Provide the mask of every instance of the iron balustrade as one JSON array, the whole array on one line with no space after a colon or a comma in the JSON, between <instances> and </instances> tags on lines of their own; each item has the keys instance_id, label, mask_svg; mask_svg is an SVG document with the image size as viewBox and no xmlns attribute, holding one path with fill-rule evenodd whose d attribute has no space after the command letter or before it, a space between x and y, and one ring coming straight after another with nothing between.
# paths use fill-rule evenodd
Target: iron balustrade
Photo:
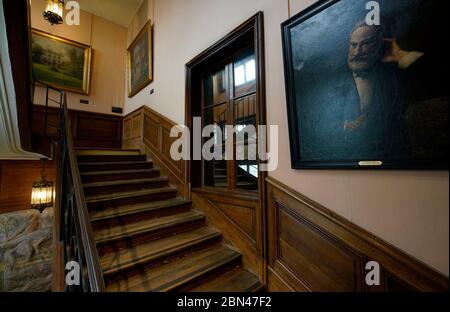
<instances>
[{"instance_id":1,"label":"iron balustrade","mask_svg":"<svg viewBox=\"0 0 450 312\"><path fill-rule=\"evenodd\" d=\"M56 206L59 207L59 213L54 216L60 215L59 220L54 221L59 223L59 243L62 246L64 258L64 266L71 262L75 262L79 269L79 276L75 276L73 282L80 281L79 285L71 283L66 283L64 273L59 277L65 280L58 283L64 283L64 290L67 292L101 292L105 291L105 284L94 237L84 193L75 152L67 103L67 94L63 91L57 89L44 83L37 81L38 83L46 88L46 97L45 122L47 124L48 106L49 100L59 104L59 120L57 145L58 165L56 195ZM60 99L59 103L55 100L49 99L49 90L57 92ZM45 123L44 128L44 136L46 136L47 125ZM67 273L66 268L59 268ZM78 273L75 270L71 273Z\"/></svg>"}]
</instances>

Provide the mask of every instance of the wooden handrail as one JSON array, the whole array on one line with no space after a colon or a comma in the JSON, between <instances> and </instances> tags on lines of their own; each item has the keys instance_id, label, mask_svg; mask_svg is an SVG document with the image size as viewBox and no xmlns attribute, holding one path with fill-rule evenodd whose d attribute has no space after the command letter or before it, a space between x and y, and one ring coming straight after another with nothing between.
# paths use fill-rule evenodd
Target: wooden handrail
<instances>
[{"instance_id":1,"label":"wooden handrail","mask_svg":"<svg viewBox=\"0 0 450 312\"><path fill-rule=\"evenodd\" d=\"M79 226L87 271L89 280L90 290L92 292L101 292L105 290L105 286L101 267L92 229L83 189L76 156L75 153L69 118L69 114L67 104L67 94L62 91L62 106L63 112L62 116L64 123L68 157L71 174L73 191L76 205L73 207L76 212L74 217Z\"/></svg>"}]
</instances>

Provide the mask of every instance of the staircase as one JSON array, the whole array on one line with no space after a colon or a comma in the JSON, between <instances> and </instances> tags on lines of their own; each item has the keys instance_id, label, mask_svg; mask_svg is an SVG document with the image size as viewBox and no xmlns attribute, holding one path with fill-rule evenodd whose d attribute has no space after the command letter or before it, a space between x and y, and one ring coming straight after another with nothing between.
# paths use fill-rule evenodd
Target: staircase
<instances>
[{"instance_id":1,"label":"staircase","mask_svg":"<svg viewBox=\"0 0 450 312\"><path fill-rule=\"evenodd\" d=\"M241 254L233 248L223 243L221 233L207 225L203 214L192 209L192 202L177 196L177 189L169 185L168 179L162 176L157 168L138 151L128 150L77 150L77 158L85 195L107 291L131 291L135 292L160 291L240 292L261 291L263 287L256 275L243 268Z\"/></svg>"}]
</instances>

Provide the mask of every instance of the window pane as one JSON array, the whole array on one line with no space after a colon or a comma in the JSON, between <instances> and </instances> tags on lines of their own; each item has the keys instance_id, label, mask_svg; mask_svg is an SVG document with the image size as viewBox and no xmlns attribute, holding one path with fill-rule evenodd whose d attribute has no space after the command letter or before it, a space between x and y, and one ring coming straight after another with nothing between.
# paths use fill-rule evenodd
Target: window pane
<instances>
[{"instance_id":1,"label":"window pane","mask_svg":"<svg viewBox=\"0 0 450 312\"><path fill-rule=\"evenodd\" d=\"M242 190L258 191L258 167L256 161L237 161L236 184L236 188Z\"/></svg>"},{"instance_id":2,"label":"window pane","mask_svg":"<svg viewBox=\"0 0 450 312\"><path fill-rule=\"evenodd\" d=\"M256 78L256 66L254 58L245 64L246 76L246 80L247 82L254 81Z\"/></svg>"},{"instance_id":3,"label":"window pane","mask_svg":"<svg viewBox=\"0 0 450 312\"><path fill-rule=\"evenodd\" d=\"M236 59L234 63L234 98L256 91L256 67L255 56L252 48L245 51L240 55Z\"/></svg>"},{"instance_id":4,"label":"window pane","mask_svg":"<svg viewBox=\"0 0 450 312\"><path fill-rule=\"evenodd\" d=\"M258 174L257 153L257 139L256 116L256 94L252 94L234 101L234 110L236 137L236 185L237 189L246 190L258 190Z\"/></svg>"},{"instance_id":5,"label":"window pane","mask_svg":"<svg viewBox=\"0 0 450 312\"><path fill-rule=\"evenodd\" d=\"M214 139L215 146L211 147L210 152L216 155L215 159L210 161L204 160L204 185L216 187L227 187L227 166L226 161L217 159L221 156L224 160L225 146L224 138L225 132L226 116L228 111L226 103L205 110L203 120L204 126L213 125L217 125L220 130L215 134L217 135L211 134L209 138L204 138L203 143L205 143L212 139Z\"/></svg>"},{"instance_id":6,"label":"window pane","mask_svg":"<svg viewBox=\"0 0 450 312\"><path fill-rule=\"evenodd\" d=\"M245 68L244 64L235 68L235 86L240 86L246 83Z\"/></svg>"},{"instance_id":7,"label":"window pane","mask_svg":"<svg viewBox=\"0 0 450 312\"><path fill-rule=\"evenodd\" d=\"M227 83L225 67L219 70L208 76L205 80L204 92L205 96L205 107L225 103L227 100Z\"/></svg>"}]
</instances>

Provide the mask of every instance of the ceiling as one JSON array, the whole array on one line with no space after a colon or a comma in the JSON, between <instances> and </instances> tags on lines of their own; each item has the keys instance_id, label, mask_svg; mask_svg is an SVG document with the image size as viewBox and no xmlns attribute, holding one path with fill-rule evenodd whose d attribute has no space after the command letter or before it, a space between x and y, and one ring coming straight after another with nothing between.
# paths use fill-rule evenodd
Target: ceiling
<instances>
[{"instance_id":1,"label":"ceiling","mask_svg":"<svg viewBox=\"0 0 450 312\"><path fill-rule=\"evenodd\" d=\"M136 13L144 0L78 0L81 10L86 11L100 17L122 26L127 27L130 25L133 18Z\"/></svg>"}]
</instances>

